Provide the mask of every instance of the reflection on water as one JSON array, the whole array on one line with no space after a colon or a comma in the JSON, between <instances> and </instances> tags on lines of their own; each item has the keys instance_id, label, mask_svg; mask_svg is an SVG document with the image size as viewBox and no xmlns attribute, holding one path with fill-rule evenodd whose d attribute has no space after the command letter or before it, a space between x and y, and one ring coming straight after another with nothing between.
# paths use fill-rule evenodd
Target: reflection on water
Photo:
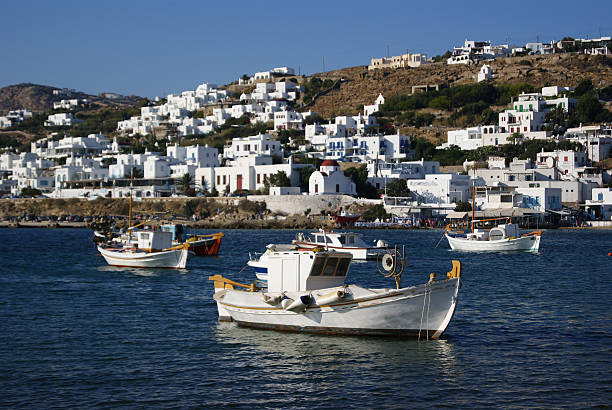
<instances>
[{"instance_id":1,"label":"reflection on water","mask_svg":"<svg viewBox=\"0 0 612 410\"><path fill-rule=\"evenodd\" d=\"M232 347L236 355L249 354L256 350L257 364L263 368L273 365L279 360L297 363L308 362L314 372L336 371L346 367L347 362L358 364L361 371L367 371L380 366L391 368L408 364L414 365L435 366L444 374L451 378L456 370L457 361L452 341L443 339L422 341L412 338L402 338L362 336L338 336L264 330L241 327L229 322L219 322L216 326L215 337L218 344Z\"/></svg>"},{"instance_id":2,"label":"reflection on water","mask_svg":"<svg viewBox=\"0 0 612 410\"><path fill-rule=\"evenodd\" d=\"M98 266L97 269L100 272L115 272L125 274L129 274L137 276L152 277L161 275L165 273L170 273L174 272L182 274L186 274L190 271L187 269L172 269L150 268L142 268L120 267L107 265L105 266Z\"/></svg>"}]
</instances>

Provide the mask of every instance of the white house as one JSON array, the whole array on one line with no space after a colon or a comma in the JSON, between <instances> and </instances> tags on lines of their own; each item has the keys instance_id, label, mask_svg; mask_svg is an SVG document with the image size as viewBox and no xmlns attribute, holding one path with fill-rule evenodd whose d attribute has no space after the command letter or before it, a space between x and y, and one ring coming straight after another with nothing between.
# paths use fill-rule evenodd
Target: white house
<instances>
[{"instance_id":1,"label":"white house","mask_svg":"<svg viewBox=\"0 0 612 410\"><path fill-rule=\"evenodd\" d=\"M269 134L257 134L259 135L240 138L233 138L231 144L224 147L223 157L229 159L234 159L242 157L275 156L282 158L284 154L279 141L275 140L273 136Z\"/></svg>"},{"instance_id":2,"label":"white house","mask_svg":"<svg viewBox=\"0 0 612 410\"><path fill-rule=\"evenodd\" d=\"M59 113L57 114L49 115L47 120L43 123L45 127L58 126L71 126L77 123L82 122L82 120L76 119L73 117L71 113Z\"/></svg>"},{"instance_id":3,"label":"white house","mask_svg":"<svg viewBox=\"0 0 612 410\"><path fill-rule=\"evenodd\" d=\"M491 80L494 78L494 74L493 70L490 65L484 64L483 65L480 69L477 76L477 82L479 82Z\"/></svg>"},{"instance_id":4,"label":"white house","mask_svg":"<svg viewBox=\"0 0 612 410\"><path fill-rule=\"evenodd\" d=\"M290 158L289 163L276 164L272 164L269 157L243 157L235 160L231 166L218 167L198 168L195 171L195 182L196 188L205 191L211 191L215 189L219 192L233 192L243 190L247 190L252 191L264 188L265 180L282 170L289 178L292 186L298 186L300 182L300 178L299 169L305 167L311 167L307 164L294 164Z\"/></svg>"},{"instance_id":5,"label":"white house","mask_svg":"<svg viewBox=\"0 0 612 410\"><path fill-rule=\"evenodd\" d=\"M377 58L372 58L369 67L368 65L368 70L372 70L384 68L391 68L398 69L396 68L418 67L423 64L427 63L427 54L417 53L412 54L410 53L406 53L401 55L397 56Z\"/></svg>"},{"instance_id":6,"label":"white house","mask_svg":"<svg viewBox=\"0 0 612 410\"><path fill-rule=\"evenodd\" d=\"M530 188L526 187L517 187L516 192L521 194L522 198L522 202L521 207L542 211L561 211L562 207L562 188L542 187L534 187Z\"/></svg>"},{"instance_id":7,"label":"white house","mask_svg":"<svg viewBox=\"0 0 612 410\"><path fill-rule=\"evenodd\" d=\"M167 159L155 156L150 156L145 160L144 164L144 179L159 179L166 178L170 177L171 173L170 163Z\"/></svg>"},{"instance_id":8,"label":"white house","mask_svg":"<svg viewBox=\"0 0 612 410\"><path fill-rule=\"evenodd\" d=\"M380 107L384 104L385 100L381 92L372 105L364 105L364 116L369 116L376 112L380 112Z\"/></svg>"},{"instance_id":9,"label":"white house","mask_svg":"<svg viewBox=\"0 0 612 410\"><path fill-rule=\"evenodd\" d=\"M334 160L325 160L322 163L318 171L313 172L309 179L309 191L310 195L337 194L356 195L356 187L354 182L341 171L338 163Z\"/></svg>"},{"instance_id":10,"label":"white house","mask_svg":"<svg viewBox=\"0 0 612 410\"><path fill-rule=\"evenodd\" d=\"M203 146L195 145L197 146L179 146L176 142L175 145L171 145L167 146L167 157L175 159L177 162L195 166L198 167L212 167L219 166L218 153L218 149L207 145Z\"/></svg>"},{"instance_id":11,"label":"white house","mask_svg":"<svg viewBox=\"0 0 612 410\"><path fill-rule=\"evenodd\" d=\"M451 174L430 174L421 179L411 179L407 180L408 189L413 192L417 193L422 199L424 203L433 203L446 204L455 203L461 201L468 202L471 198L471 181L469 175Z\"/></svg>"},{"instance_id":12,"label":"white house","mask_svg":"<svg viewBox=\"0 0 612 410\"><path fill-rule=\"evenodd\" d=\"M612 220L612 188L594 188L592 191L592 199L586 201L586 211L593 219Z\"/></svg>"}]
</instances>

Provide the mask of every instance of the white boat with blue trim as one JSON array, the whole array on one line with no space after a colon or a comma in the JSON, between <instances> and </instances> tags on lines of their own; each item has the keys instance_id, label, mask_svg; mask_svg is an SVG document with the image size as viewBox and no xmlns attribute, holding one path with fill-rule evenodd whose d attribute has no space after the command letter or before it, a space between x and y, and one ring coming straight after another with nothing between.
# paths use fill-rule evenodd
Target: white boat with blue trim
<instances>
[{"instance_id":1,"label":"white boat with blue trim","mask_svg":"<svg viewBox=\"0 0 612 410\"><path fill-rule=\"evenodd\" d=\"M369 246L362 238L360 234L351 232L338 232L319 229L321 230L305 235L301 232L298 233L292 243L302 248L311 249L321 247L327 250L334 250L338 252L347 252L352 254L354 260L372 260L384 254L389 248L388 244L382 240L376 240L374 246Z\"/></svg>"},{"instance_id":2,"label":"white boat with blue trim","mask_svg":"<svg viewBox=\"0 0 612 410\"><path fill-rule=\"evenodd\" d=\"M389 254L382 258L384 271L396 278L396 288L366 288L353 284L344 284L353 257L349 253L313 249L305 249L289 245L268 245L265 258L259 258L260 267L267 267L267 287L259 288L254 284L244 285L219 275L211 276L215 290L214 298L217 304L220 321L235 321L239 326L290 331L337 334L416 336L426 338L439 338L447 328L455 312L460 285L461 265L459 261L452 261L453 269L438 281L432 273L429 282L417 286L401 287L400 282L404 264L396 256Z\"/></svg>"}]
</instances>

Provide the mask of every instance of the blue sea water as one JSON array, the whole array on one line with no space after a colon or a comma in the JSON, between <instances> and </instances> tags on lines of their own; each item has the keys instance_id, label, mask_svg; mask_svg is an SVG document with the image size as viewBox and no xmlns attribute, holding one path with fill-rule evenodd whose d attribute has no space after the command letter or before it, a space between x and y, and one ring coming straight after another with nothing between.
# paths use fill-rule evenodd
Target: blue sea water
<instances>
[{"instance_id":1,"label":"blue sea water","mask_svg":"<svg viewBox=\"0 0 612 410\"><path fill-rule=\"evenodd\" d=\"M226 230L219 258L192 258L187 271L157 270L135 270L108 267L95 251L89 230L0 229L0 405L5 408L98 407L377 408L458 407L587 407L612 405L612 256L612 231L545 231L539 254L517 253L474 254L450 252L444 242L435 250L441 231L362 231L368 241L383 238L392 243L406 244L407 264L402 284L425 283L430 272L448 272L453 257L463 262L463 282L457 311L443 339L434 341L364 337L344 337L297 334L239 328L230 323L218 323L209 275L220 273L243 282L254 278L250 268L243 269L249 252L262 251L268 242L288 242L298 231ZM370 286L394 286L380 275L372 263L353 263L348 281Z\"/></svg>"}]
</instances>

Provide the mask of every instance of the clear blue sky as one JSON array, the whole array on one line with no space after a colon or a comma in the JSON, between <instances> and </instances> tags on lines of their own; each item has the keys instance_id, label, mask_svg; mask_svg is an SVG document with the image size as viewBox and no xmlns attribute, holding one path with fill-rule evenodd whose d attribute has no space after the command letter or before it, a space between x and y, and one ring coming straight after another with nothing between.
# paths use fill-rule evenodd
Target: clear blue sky
<instances>
[{"instance_id":1,"label":"clear blue sky","mask_svg":"<svg viewBox=\"0 0 612 410\"><path fill-rule=\"evenodd\" d=\"M0 9L0 87L23 82L71 88L94 94L105 91L151 97L191 89L203 82L223 84L236 80L238 76L279 66L290 66L306 75L323 71L323 56L326 70L368 64L371 57L385 55L388 46L391 55L409 51L437 55L463 43L464 39L489 40L495 44L504 43L509 36L511 44L521 44L537 40L548 41L566 36L579 37L595 37L612 34L612 2L608 0L566 1L491 1L329 1L157 1L115 0L93 1L39 1L17 0L3 3Z\"/></svg>"}]
</instances>

